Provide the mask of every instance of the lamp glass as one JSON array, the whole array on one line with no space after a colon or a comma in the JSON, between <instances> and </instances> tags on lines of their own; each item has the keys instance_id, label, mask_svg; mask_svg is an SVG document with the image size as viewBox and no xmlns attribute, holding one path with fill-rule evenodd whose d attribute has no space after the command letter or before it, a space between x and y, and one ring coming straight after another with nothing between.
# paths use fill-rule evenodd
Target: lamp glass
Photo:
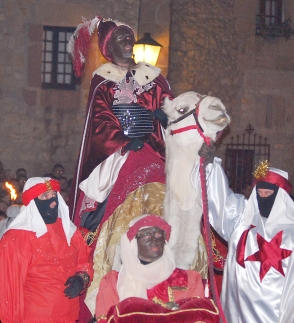
<instances>
[{"instance_id":1,"label":"lamp glass","mask_svg":"<svg viewBox=\"0 0 294 323\"><path fill-rule=\"evenodd\" d=\"M154 66L156 65L159 55L161 47L160 46L156 46L144 44L135 44L133 50L134 55L135 57L135 61L138 62L146 62Z\"/></svg>"}]
</instances>

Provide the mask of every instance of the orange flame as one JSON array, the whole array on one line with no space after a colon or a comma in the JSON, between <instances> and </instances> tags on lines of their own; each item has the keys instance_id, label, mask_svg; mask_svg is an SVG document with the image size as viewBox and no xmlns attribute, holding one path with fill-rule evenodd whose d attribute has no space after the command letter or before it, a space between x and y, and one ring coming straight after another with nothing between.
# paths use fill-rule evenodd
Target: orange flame
<instances>
[{"instance_id":1,"label":"orange flame","mask_svg":"<svg viewBox=\"0 0 294 323\"><path fill-rule=\"evenodd\" d=\"M17 196L16 191L13 187L12 185L7 182L5 182L5 185L10 191L11 200L16 200Z\"/></svg>"}]
</instances>

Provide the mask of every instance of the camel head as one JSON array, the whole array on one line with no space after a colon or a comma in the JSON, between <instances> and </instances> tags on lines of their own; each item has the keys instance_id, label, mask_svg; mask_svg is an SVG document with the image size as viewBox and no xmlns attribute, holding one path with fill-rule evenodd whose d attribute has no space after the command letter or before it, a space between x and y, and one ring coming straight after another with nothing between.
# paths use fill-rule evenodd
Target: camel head
<instances>
[{"instance_id":1,"label":"camel head","mask_svg":"<svg viewBox=\"0 0 294 323\"><path fill-rule=\"evenodd\" d=\"M194 116L191 113L189 116L189 112L195 111L198 103L199 103L196 113L199 122L205 136L209 137L215 141L217 133L222 130L230 123L230 118L221 100L216 97L208 95L209 96L203 96L196 92L190 91L182 94L172 100L166 98L163 107L164 112L167 114L170 127L174 130L185 126L185 127L196 123Z\"/></svg>"}]
</instances>

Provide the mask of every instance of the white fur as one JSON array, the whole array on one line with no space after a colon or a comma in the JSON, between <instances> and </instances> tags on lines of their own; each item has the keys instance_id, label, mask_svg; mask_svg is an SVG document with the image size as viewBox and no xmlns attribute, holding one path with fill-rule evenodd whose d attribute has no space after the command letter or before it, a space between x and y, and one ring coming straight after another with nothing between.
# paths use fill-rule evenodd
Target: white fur
<instances>
[{"instance_id":1,"label":"white fur","mask_svg":"<svg viewBox=\"0 0 294 323\"><path fill-rule=\"evenodd\" d=\"M137 81L139 85L143 86L153 81L157 77L160 75L161 69L146 63L142 62L138 62L135 66L132 67L131 71L133 78ZM109 80L116 82L120 82L126 77L127 69L119 66L112 63L106 63L102 65L97 69L93 72L93 76L97 74Z\"/></svg>"},{"instance_id":2,"label":"white fur","mask_svg":"<svg viewBox=\"0 0 294 323\"><path fill-rule=\"evenodd\" d=\"M200 220L202 215L201 196L197 196L196 192L191 183L191 174L195 165L199 160L198 152L204 141L196 129L172 135L170 131L196 124L194 117L195 116L191 115L177 123L171 124L167 127L166 144L166 194L164 202L164 216L167 221L172 227L172 231L170 241L170 246L175 256L177 268L189 269L194 262L197 254L198 245L198 241L200 234ZM230 123L230 118L226 112L226 108L218 98L210 96L206 96L200 104L198 118L205 135L215 141L217 132L222 130ZM179 118L183 113L179 113L181 109L185 109L185 114L194 109L201 96L196 92L191 91L182 94L173 100L166 99L164 103L163 110L168 115L169 123Z\"/></svg>"}]
</instances>

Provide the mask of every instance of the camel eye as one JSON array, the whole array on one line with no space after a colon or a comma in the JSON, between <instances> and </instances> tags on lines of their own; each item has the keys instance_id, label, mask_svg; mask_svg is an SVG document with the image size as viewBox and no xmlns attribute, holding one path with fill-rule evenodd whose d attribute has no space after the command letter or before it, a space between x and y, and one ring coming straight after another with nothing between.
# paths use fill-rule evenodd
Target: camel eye
<instances>
[{"instance_id":1,"label":"camel eye","mask_svg":"<svg viewBox=\"0 0 294 323\"><path fill-rule=\"evenodd\" d=\"M181 107L178 111L178 113L183 114L184 114L188 111L189 107L185 106L187 107Z\"/></svg>"}]
</instances>

